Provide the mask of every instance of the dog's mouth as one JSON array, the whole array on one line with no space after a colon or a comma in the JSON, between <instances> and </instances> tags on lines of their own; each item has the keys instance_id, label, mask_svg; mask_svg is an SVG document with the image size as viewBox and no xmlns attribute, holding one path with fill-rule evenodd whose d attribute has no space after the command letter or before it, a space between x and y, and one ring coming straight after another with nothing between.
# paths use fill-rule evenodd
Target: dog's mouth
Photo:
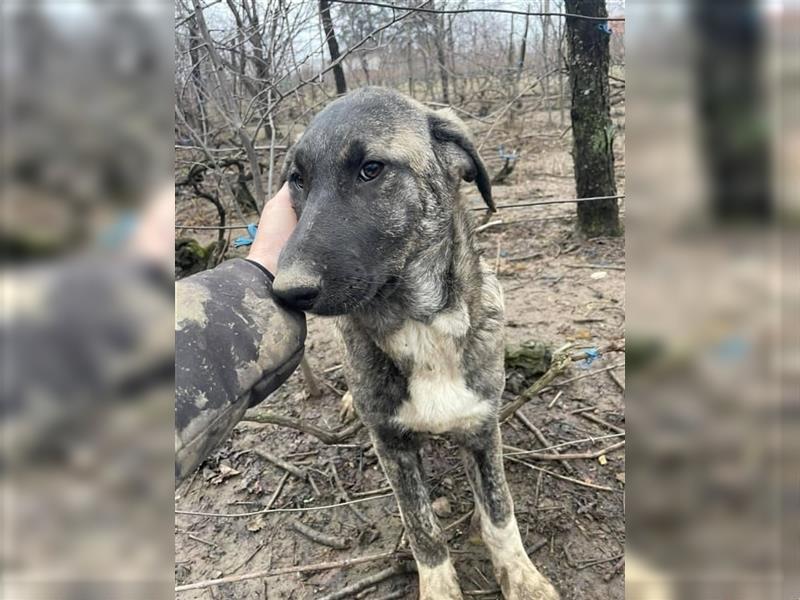
<instances>
[{"instance_id":1,"label":"dog's mouth","mask_svg":"<svg viewBox=\"0 0 800 600\"><path fill-rule=\"evenodd\" d=\"M302 310L323 316L338 316L352 314L362 310L375 301L386 300L399 286L400 279L395 276L389 276L384 283L375 283L364 289L359 289L359 285L350 285L344 290L327 295L323 292L317 301Z\"/></svg>"}]
</instances>

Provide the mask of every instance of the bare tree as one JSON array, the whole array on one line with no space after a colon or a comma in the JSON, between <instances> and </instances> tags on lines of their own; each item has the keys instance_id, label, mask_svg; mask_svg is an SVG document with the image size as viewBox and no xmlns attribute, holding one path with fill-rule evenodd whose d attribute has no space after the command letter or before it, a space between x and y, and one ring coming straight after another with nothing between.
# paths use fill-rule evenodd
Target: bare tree
<instances>
[{"instance_id":1,"label":"bare tree","mask_svg":"<svg viewBox=\"0 0 800 600\"><path fill-rule=\"evenodd\" d=\"M338 44L330 12L330 5L329 0L319 0L319 12L326 38L328 46L335 82L337 95L346 95L347 89L343 68L341 62L341 57Z\"/></svg>"},{"instance_id":2,"label":"bare tree","mask_svg":"<svg viewBox=\"0 0 800 600\"><path fill-rule=\"evenodd\" d=\"M573 154L576 188L578 198L617 196L613 151L614 131L610 115L609 88L609 40L610 30L608 23L567 17L567 26L570 54L570 83L572 94L571 114L573 134ZM616 198L577 203L578 228L589 237L621 235L618 203ZM566 8L568 12L594 17L608 17L604 0L566 0Z\"/></svg>"}]
</instances>

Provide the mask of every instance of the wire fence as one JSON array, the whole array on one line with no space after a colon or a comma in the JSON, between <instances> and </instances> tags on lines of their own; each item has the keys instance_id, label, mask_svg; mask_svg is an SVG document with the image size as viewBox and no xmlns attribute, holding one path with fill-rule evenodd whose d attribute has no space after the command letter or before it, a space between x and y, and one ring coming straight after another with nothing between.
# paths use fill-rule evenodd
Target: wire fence
<instances>
[{"instance_id":1,"label":"wire fence","mask_svg":"<svg viewBox=\"0 0 800 600\"><path fill-rule=\"evenodd\" d=\"M587 202L593 201L610 200L617 200L624 199L626 195L614 195L612 196L600 196L581 198L553 199L527 202L513 203L497 205L497 211L544 205ZM249 226L247 224L237 225L215 226L211 225L191 225L177 224L174 229L181 230L232 230L245 229ZM487 211L486 207L470 207L470 211Z\"/></svg>"}]
</instances>

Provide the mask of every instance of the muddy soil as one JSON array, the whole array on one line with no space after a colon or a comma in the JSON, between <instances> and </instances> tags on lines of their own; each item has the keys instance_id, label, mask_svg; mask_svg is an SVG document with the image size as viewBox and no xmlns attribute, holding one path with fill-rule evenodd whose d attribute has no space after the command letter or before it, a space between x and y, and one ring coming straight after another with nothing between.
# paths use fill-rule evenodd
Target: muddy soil
<instances>
[{"instance_id":1,"label":"muddy soil","mask_svg":"<svg viewBox=\"0 0 800 600\"><path fill-rule=\"evenodd\" d=\"M232 436L175 495L178 510L225 514L229 516L176 515L176 577L178 584L294 566L331 562L407 548L397 508L363 429L339 444L327 445L310 435L285 427L243 421ZM600 348L624 339L624 239L583 240L575 233L574 204L555 204L502 211L491 219L503 221L478 233L485 261L495 265L505 292L509 346L537 339L555 348L571 342L577 348ZM553 581L565 600L621 600L624 596L624 450L623 446L597 457L561 461L525 459L525 464L506 459L507 474L523 539L533 561ZM559 452L592 453L624 440L624 354L610 351L591 361L575 361L558 382L584 376L543 392L520 411L542 434L550 445L576 443L560 448ZM447 498L441 520L449 535L454 562L466 597L501 598L485 548L470 533L471 494L455 448L443 439L431 438L424 452L432 499ZM330 319L310 317L307 355L321 383L322 396L309 398L300 372L253 413L266 410L332 430L341 430L340 397L346 388L340 368L341 352ZM568 131L542 125L544 134L529 142L508 184L494 187L497 204L574 197ZM254 579L180 593L182 599L260 599L277 600L321 598L402 561L395 558L317 572ZM417 585L413 572L395 575L349 598L417 598ZM530 450L546 447L520 419L509 419L502 427L505 445ZM311 540L291 527L295 519L338 540L345 549L334 549ZM276 454L308 474L305 481L269 463L255 452L260 449ZM308 509L341 503L346 497L359 503L334 508L235 517L263 509ZM510 374L506 398L512 399L520 376ZM462 191L478 205L477 194L465 184ZM500 170L499 159L488 157L490 172ZM624 170L618 155L618 173Z\"/></svg>"}]
</instances>

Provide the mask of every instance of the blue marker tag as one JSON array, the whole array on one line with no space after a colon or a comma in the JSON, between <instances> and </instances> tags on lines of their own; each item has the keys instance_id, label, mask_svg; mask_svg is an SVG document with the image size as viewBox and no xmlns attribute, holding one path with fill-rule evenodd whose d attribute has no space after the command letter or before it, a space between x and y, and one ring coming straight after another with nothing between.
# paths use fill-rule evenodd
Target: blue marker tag
<instances>
[{"instance_id":1,"label":"blue marker tag","mask_svg":"<svg viewBox=\"0 0 800 600\"><path fill-rule=\"evenodd\" d=\"M234 247L239 248L239 247L252 245L254 241L255 236L257 232L257 225L253 224L248 224L247 226L248 236L241 236L235 239L233 243Z\"/></svg>"},{"instance_id":2,"label":"blue marker tag","mask_svg":"<svg viewBox=\"0 0 800 600\"><path fill-rule=\"evenodd\" d=\"M588 368L600 355L600 351L596 348L590 348L585 350L584 349L585 359L581 363L581 367Z\"/></svg>"}]
</instances>

